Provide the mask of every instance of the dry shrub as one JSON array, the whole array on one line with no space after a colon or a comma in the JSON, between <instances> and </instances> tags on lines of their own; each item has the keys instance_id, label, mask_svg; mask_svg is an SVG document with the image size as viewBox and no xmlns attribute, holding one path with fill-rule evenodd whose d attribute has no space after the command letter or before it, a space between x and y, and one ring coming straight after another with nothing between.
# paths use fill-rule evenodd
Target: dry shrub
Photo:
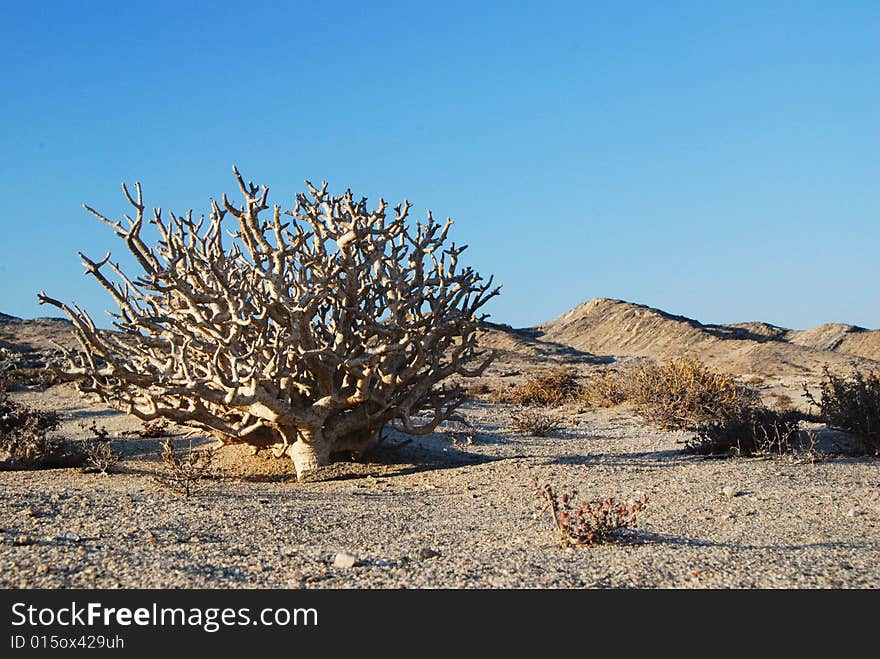
<instances>
[{"instance_id":1,"label":"dry shrub","mask_svg":"<svg viewBox=\"0 0 880 659\"><path fill-rule=\"evenodd\" d=\"M26 386L44 389L64 381L64 378L60 375L58 371L48 367L38 368L26 367L28 368L14 368L4 371L0 376L0 389L7 390L11 390L20 386Z\"/></svg>"},{"instance_id":2,"label":"dry shrub","mask_svg":"<svg viewBox=\"0 0 880 659\"><path fill-rule=\"evenodd\" d=\"M109 474L111 470L121 459L121 455L113 450L107 429L103 426L98 426L96 422L92 421L91 425L87 427L83 422L80 427L86 428L92 432L92 436L85 438L81 445L84 458L83 472L96 472L104 475Z\"/></svg>"},{"instance_id":3,"label":"dry shrub","mask_svg":"<svg viewBox=\"0 0 880 659\"><path fill-rule=\"evenodd\" d=\"M6 391L2 390L0 394L0 455L0 463L13 468L28 468L58 466L63 465L66 459L64 441L58 437L46 437L47 432L58 429L60 425L60 417L56 412L39 410L16 402L10 399Z\"/></svg>"},{"instance_id":4,"label":"dry shrub","mask_svg":"<svg viewBox=\"0 0 880 659\"><path fill-rule=\"evenodd\" d=\"M191 440L186 452L182 455L177 453L171 440L166 438L161 444L162 450L160 457L165 471L154 479L157 483L187 498L202 491L204 487L203 479L209 476L214 456L215 450L210 448L194 449Z\"/></svg>"},{"instance_id":5,"label":"dry shrub","mask_svg":"<svg viewBox=\"0 0 880 659\"><path fill-rule=\"evenodd\" d=\"M611 540L622 530L637 523L637 515L644 510L648 502L648 497L644 495L627 503L618 501L613 497L608 497L601 501L575 501L576 492L557 494L550 483L537 488L537 495L544 499L545 506L542 512L549 509L558 532L562 548L590 546Z\"/></svg>"},{"instance_id":6,"label":"dry shrub","mask_svg":"<svg viewBox=\"0 0 880 659\"><path fill-rule=\"evenodd\" d=\"M522 385L510 391L501 393L499 402L505 402L528 406L533 405L545 407L556 407L575 400L580 396L582 388L578 381L574 370L566 367L558 367L532 377Z\"/></svg>"},{"instance_id":7,"label":"dry shrub","mask_svg":"<svg viewBox=\"0 0 880 659\"><path fill-rule=\"evenodd\" d=\"M479 399L487 395L491 395L494 391L485 383L479 383L467 387L465 391L467 397L471 399Z\"/></svg>"},{"instance_id":8,"label":"dry shrub","mask_svg":"<svg viewBox=\"0 0 880 659\"><path fill-rule=\"evenodd\" d=\"M696 436L686 442L686 451L699 454L731 454L745 456L792 453L800 447L798 414L784 413L764 408L757 407L745 409L736 415L698 429Z\"/></svg>"},{"instance_id":9,"label":"dry shrub","mask_svg":"<svg viewBox=\"0 0 880 659\"><path fill-rule=\"evenodd\" d=\"M723 423L730 419L741 418L745 411L758 406L759 398L757 392L736 382L731 375L714 373L697 360L686 358L672 359L664 364L647 363L628 371L625 386L628 399L633 403L637 412L647 420L665 430L699 430L713 424Z\"/></svg>"},{"instance_id":10,"label":"dry shrub","mask_svg":"<svg viewBox=\"0 0 880 659\"><path fill-rule=\"evenodd\" d=\"M591 375L583 386L580 395L580 401L589 407L609 408L619 405L626 401L628 397L625 381L619 371L608 369L596 374Z\"/></svg>"},{"instance_id":11,"label":"dry shrub","mask_svg":"<svg viewBox=\"0 0 880 659\"><path fill-rule=\"evenodd\" d=\"M563 422L559 417L534 410L526 409L511 413L512 428L517 432L532 436L543 437L554 431L564 426Z\"/></svg>"},{"instance_id":12,"label":"dry shrub","mask_svg":"<svg viewBox=\"0 0 880 659\"><path fill-rule=\"evenodd\" d=\"M796 410L793 399L788 394L772 394L771 396L773 400L773 409L783 414L795 412Z\"/></svg>"},{"instance_id":13,"label":"dry shrub","mask_svg":"<svg viewBox=\"0 0 880 659\"><path fill-rule=\"evenodd\" d=\"M649 421L664 429L693 431L697 434L685 441L685 451L699 454L752 456L756 455L792 453L800 447L799 421L801 415L795 410L768 409L762 405L758 392L737 382L732 376L713 372L697 360L680 358L662 364L648 363L627 372L626 390L638 413ZM784 404L787 397L778 397L777 404Z\"/></svg>"},{"instance_id":14,"label":"dry shrub","mask_svg":"<svg viewBox=\"0 0 880 659\"><path fill-rule=\"evenodd\" d=\"M113 450L110 440L102 440L95 438L88 438L83 441L82 446L85 462L84 471L88 472L92 471L102 474L109 474L111 470L119 461L121 457L120 454Z\"/></svg>"},{"instance_id":15,"label":"dry shrub","mask_svg":"<svg viewBox=\"0 0 880 659\"><path fill-rule=\"evenodd\" d=\"M138 433L142 438L154 438L165 437L169 435L168 429L170 424L165 418L157 418L150 421L144 422Z\"/></svg>"},{"instance_id":16,"label":"dry shrub","mask_svg":"<svg viewBox=\"0 0 880 659\"><path fill-rule=\"evenodd\" d=\"M857 367L848 378L832 375L826 367L824 380L820 383L820 397L817 402L804 383L804 396L811 404L819 407L819 419L829 426L847 431L859 436L863 440L865 454L880 455L880 374L875 372L863 373Z\"/></svg>"},{"instance_id":17,"label":"dry shrub","mask_svg":"<svg viewBox=\"0 0 880 659\"><path fill-rule=\"evenodd\" d=\"M461 421L454 421L448 422L440 429L450 440L454 446L465 445L473 445L476 435L476 431L472 424L463 420Z\"/></svg>"}]
</instances>

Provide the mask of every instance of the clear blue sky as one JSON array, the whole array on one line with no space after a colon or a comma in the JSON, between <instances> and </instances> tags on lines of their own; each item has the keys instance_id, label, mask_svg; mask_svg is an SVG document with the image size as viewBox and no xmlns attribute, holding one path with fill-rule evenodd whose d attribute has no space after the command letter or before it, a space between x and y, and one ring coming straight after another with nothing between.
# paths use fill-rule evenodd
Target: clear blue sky
<instances>
[{"instance_id":1,"label":"clear blue sky","mask_svg":"<svg viewBox=\"0 0 880 659\"><path fill-rule=\"evenodd\" d=\"M178 211L207 209L209 197L236 191L229 167L235 162L246 177L271 186L271 200L289 202L307 178L374 199L411 200L418 212L456 219L453 238L470 244L467 262L504 283L503 293L488 309L496 321L522 326L543 322L592 296L624 298L709 322L763 320L799 329L831 321L880 326L880 2L675 1L665 2L322 2L3 2L0 116L0 278L0 311L27 318L56 311L36 304L36 291L81 304L98 317L113 303L97 283L82 276L77 249L95 257L124 246L79 206L85 202L113 216L126 210L119 182L141 180L147 204Z\"/></svg>"}]
</instances>

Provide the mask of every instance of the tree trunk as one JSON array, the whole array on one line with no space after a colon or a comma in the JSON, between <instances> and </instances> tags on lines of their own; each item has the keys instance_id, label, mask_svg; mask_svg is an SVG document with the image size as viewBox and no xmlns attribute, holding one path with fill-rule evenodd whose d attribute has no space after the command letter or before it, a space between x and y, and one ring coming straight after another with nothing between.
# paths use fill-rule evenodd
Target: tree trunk
<instances>
[{"instance_id":1,"label":"tree trunk","mask_svg":"<svg viewBox=\"0 0 880 659\"><path fill-rule=\"evenodd\" d=\"M299 481L311 471L329 464L330 450L329 442L325 440L320 430L316 431L311 431L300 429L297 440L291 444L287 451L288 456L293 460Z\"/></svg>"}]
</instances>

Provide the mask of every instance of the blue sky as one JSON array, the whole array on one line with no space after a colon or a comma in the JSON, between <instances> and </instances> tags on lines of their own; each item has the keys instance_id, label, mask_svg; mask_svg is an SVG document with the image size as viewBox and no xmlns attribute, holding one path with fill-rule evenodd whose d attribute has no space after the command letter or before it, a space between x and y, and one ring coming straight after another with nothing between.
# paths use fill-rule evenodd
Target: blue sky
<instances>
[{"instance_id":1,"label":"blue sky","mask_svg":"<svg viewBox=\"0 0 880 659\"><path fill-rule=\"evenodd\" d=\"M112 216L126 211L119 182L141 180L147 204L177 211L207 210L209 197L235 191L230 165L271 188L271 200L289 203L306 178L374 199L412 200L415 212L454 218L453 239L470 244L466 262L504 282L504 291L489 307L493 320L524 326L542 322L593 296L622 298L711 322L762 320L799 329L833 321L880 328L880 2L671 2L453 2L117 3L83 2L4 3L0 114L0 278L0 311L28 318L55 311L36 304L36 291L81 304L99 318L113 303L82 271L76 250L98 258L108 250L121 257L122 244L80 208L84 201Z\"/></svg>"}]
</instances>

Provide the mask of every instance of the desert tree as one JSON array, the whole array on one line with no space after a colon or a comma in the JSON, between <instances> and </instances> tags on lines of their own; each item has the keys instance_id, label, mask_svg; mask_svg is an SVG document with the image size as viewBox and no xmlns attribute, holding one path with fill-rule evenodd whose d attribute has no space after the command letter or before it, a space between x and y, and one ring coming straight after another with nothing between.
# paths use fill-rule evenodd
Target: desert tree
<instances>
[{"instance_id":1,"label":"desert tree","mask_svg":"<svg viewBox=\"0 0 880 659\"><path fill-rule=\"evenodd\" d=\"M268 205L269 188L248 182L232 167L244 201L212 200L208 217L145 210L140 183L121 187L134 212L115 222L86 205L87 212L114 229L136 261L139 275L127 275L110 254L96 261L78 252L85 268L113 298L118 309L111 313L113 330L99 328L84 308L39 294L39 301L59 307L71 319L79 347L68 352L68 372L78 377L80 390L147 422L161 418L210 433L226 444L242 443L292 458L299 476L329 462L331 452L363 452L369 448L385 424L408 434L429 434L443 421L460 419L456 411L465 398L457 376L478 376L495 356L477 345L478 312L501 288L458 261L465 247L447 242L451 219L440 225L428 211L426 221L410 222L408 200L391 210L382 198L372 210L348 190L338 197L306 181L308 192L297 194L293 210ZM153 225L153 242L146 238L145 223Z\"/></svg>"}]
</instances>

